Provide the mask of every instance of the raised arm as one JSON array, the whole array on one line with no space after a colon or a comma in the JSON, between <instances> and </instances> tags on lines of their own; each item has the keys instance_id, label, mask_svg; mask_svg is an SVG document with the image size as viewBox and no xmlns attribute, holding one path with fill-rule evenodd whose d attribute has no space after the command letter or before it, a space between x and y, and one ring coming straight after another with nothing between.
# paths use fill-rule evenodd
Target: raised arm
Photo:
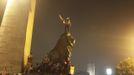
<instances>
[{"instance_id":1,"label":"raised arm","mask_svg":"<svg viewBox=\"0 0 134 75\"><path fill-rule=\"evenodd\" d=\"M63 24L65 24L65 20L64 19L61 15L60 13L59 16L59 17Z\"/></svg>"}]
</instances>

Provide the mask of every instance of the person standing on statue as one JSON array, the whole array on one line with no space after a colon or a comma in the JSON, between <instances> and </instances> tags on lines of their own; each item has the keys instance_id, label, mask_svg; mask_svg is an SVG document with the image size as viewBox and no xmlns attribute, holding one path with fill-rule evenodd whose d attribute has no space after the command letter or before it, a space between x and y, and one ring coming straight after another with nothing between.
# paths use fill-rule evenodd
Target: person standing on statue
<instances>
[{"instance_id":1,"label":"person standing on statue","mask_svg":"<svg viewBox=\"0 0 134 75\"><path fill-rule=\"evenodd\" d=\"M64 26L65 24L65 32L69 33L70 31L71 25L71 21L69 17L68 16L65 20L59 13L59 17L63 24Z\"/></svg>"}]
</instances>

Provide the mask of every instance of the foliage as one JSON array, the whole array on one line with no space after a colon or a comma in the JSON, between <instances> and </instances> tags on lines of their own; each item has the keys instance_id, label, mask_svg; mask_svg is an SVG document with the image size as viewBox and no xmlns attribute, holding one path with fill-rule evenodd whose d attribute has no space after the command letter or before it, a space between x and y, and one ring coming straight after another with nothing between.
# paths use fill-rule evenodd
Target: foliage
<instances>
[{"instance_id":1,"label":"foliage","mask_svg":"<svg viewBox=\"0 0 134 75\"><path fill-rule=\"evenodd\" d=\"M128 58L124 60L119 63L116 68L116 75L134 75L134 58Z\"/></svg>"}]
</instances>

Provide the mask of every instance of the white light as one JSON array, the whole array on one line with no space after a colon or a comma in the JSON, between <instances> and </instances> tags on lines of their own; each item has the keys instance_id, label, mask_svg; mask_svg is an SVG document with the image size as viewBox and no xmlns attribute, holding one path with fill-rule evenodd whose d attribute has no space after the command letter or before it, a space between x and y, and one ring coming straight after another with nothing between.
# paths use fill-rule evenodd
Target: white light
<instances>
[{"instance_id":1,"label":"white light","mask_svg":"<svg viewBox=\"0 0 134 75\"><path fill-rule=\"evenodd\" d=\"M89 74L90 75L95 75L95 64L88 64L87 71Z\"/></svg>"},{"instance_id":2,"label":"white light","mask_svg":"<svg viewBox=\"0 0 134 75\"><path fill-rule=\"evenodd\" d=\"M7 2L7 6L11 6L13 2L13 0L8 0Z\"/></svg>"},{"instance_id":3,"label":"white light","mask_svg":"<svg viewBox=\"0 0 134 75\"><path fill-rule=\"evenodd\" d=\"M112 75L112 69L111 68L107 68L106 70L106 74L108 75Z\"/></svg>"},{"instance_id":4,"label":"white light","mask_svg":"<svg viewBox=\"0 0 134 75\"><path fill-rule=\"evenodd\" d=\"M1 26L5 26L7 24L5 24L7 20L7 17L6 17L10 12L8 11L11 11L13 9L12 4L13 6L13 1L15 0L7 0L7 4L5 9L4 16L3 17Z\"/></svg>"}]
</instances>

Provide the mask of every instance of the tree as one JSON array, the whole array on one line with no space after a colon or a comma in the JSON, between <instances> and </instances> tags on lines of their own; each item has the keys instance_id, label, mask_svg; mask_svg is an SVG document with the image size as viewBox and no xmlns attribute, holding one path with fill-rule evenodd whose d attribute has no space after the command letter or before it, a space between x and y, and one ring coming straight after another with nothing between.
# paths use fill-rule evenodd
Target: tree
<instances>
[{"instance_id":1,"label":"tree","mask_svg":"<svg viewBox=\"0 0 134 75\"><path fill-rule=\"evenodd\" d=\"M134 75L134 58L128 58L124 60L119 63L116 68L116 75Z\"/></svg>"}]
</instances>

